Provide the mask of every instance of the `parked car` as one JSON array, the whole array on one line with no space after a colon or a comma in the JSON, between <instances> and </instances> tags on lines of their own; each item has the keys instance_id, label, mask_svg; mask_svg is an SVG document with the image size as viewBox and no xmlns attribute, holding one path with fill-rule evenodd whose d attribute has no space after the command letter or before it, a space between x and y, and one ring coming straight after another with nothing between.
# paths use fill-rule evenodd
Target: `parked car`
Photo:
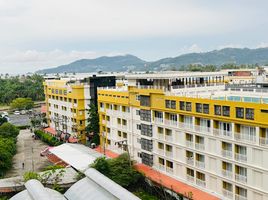
<instances>
[{"instance_id":1,"label":"parked car","mask_svg":"<svg viewBox=\"0 0 268 200\"><path fill-rule=\"evenodd\" d=\"M20 112L18 111L14 111L14 115L20 115Z\"/></svg>"},{"instance_id":2,"label":"parked car","mask_svg":"<svg viewBox=\"0 0 268 200\"><path fill-rule=\"evenodd\" d=\"M26 114L26 110L21 110L20 113L21 115L25 115Z\"/></svg>"}]
</instances>

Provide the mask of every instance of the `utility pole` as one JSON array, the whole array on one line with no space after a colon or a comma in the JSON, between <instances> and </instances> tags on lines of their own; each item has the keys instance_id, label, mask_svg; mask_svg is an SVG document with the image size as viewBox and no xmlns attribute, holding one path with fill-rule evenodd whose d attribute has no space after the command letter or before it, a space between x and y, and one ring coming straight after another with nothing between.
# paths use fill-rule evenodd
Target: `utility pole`
<instances>
[{"instance_id":1,"label":"utility pole","mask_svg":"<svg viewBox=\"0 0 268 200\"><path fill-rule=\"evenodd\" d=\"M129 161L129 165L131 168L131 160L129 151L128 146L128 140L127 139L125 140L115 142L115 145L118 145L120 148L120 146L124 147L125 145L127 153Z\"/></svg>"}]
</instances>

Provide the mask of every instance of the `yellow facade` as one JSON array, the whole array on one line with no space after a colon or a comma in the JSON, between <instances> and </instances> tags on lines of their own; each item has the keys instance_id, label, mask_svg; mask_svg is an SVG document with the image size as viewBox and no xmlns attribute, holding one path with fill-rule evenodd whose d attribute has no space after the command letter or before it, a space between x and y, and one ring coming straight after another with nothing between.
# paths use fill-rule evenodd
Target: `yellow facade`
<instances>
[{"instance_id":1,"label":"yellow facade","mask_svg":"<svg viewBox=\"0 0 268 200\"><path fill-rule=\"evenodd\" d=\"M48 102L52 100L52 101L57 102L52 106L56 105L57 109L57 113L61 117L63 111L70 111L67 117L72 125L73 132L75 132L82 142L86 142L85 129L86 125L85 120L86 120L85 99L85 92L84 85L67 85L67 82L63 80L54 80L52 81L44 82L44 88L45 98L47 110L47 115L49 126L51 123L51 119L55 116L51 116L51 104ZM67 109L65 104L72 105Z\"/></svg>"}]
</instances>

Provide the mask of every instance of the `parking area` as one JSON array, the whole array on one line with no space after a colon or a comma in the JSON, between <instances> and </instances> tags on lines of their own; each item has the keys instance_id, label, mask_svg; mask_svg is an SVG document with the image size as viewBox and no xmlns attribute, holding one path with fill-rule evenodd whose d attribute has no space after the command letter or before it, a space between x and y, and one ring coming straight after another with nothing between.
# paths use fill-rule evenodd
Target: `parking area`
<instances>
[{"instance_id":1,"label":"parking area","mask_svg":"<svg viewBox=\"0 0 268 200\"><path fill-rule=\"evenodd\" d=\"M30 120L28 115L18 115L10 114L9 117L10 122L9 120L9 122L16 126L29 125L30 125Z\"/></svg>"}]
</instances>

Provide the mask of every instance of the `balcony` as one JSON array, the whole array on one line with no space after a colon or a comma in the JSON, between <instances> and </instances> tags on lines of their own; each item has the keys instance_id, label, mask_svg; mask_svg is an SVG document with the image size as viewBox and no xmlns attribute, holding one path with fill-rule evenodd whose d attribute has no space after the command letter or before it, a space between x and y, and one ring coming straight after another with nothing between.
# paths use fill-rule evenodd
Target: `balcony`
<instances>
[{"instance_id":1,"label":"balcony","mask_svg":"<svg viewBox=\"0 0 268 200\"><path fill-rule=\"evenodd\" d=\"M247 162L247 155L243 154L235 153L235 160L242 162Z\"/></svg>"},{"instance_id":2,"label":"balcony","mask_svg":"<svg viewBox=\"0 0 268 200\"><path fill-rule=\"evenodd\" d=\"M173 158L173 152L171 151L166 151L165 154L167 157Z\"/></svg>"},{"instance_id":3,"label":"balcony","mask_svg":"<svg viewBox=\"0 0 268 200\"><path fill-rule=\"evenodd\" d=\"M179 128L181 128L187 130L193 130L194 129L192 124L184 123L179 123Z\"/></svg>"},{"instance_id":4,"label":"balcony","mask_svg":"<svg viewBox=\"0 0 268 200\"><path fill-rule=\"evenodd\" d=\"M158 118L156 116L154 122L157 124L163 124L163 118Z\"/></svg>"},{"instance_id":5,"label":"balcony","mask_svg":"<svg viewBox=\"0 0 268 200\"><path fill-rule=\"evenodd\" d=\"M102 124L105 125L106 124L106 120L102 120Z\"/></svg>"},{"instance_id":6,"label":"balcony","mask_svg":"<svg viewBox=\"0 0 268 200\"><path fill-rule=\"evenodd\" d=\"M160 169L158 170L165 171L165 165L159 163L158 168Z\"/></svg>"},{"instance_id":7,"label":"balcony","mask_svg":"<svg viewBox=\"0 0 268 200\"><path fill-rule=\"evenodd\" d=\"M232 171L227 170L223 169L222 170L222 175L227 178L232 179L233 175Z\"/></svg>"},{"instance_id":8,"label":"balcony","mask_svg":"<svg viewBox=\"0 0 268 200\"><path fill-rule=\"evenodd\" d=\"M162 134L158 134L157 137L158 139L163 140L164 139L164 135Z\"/></svg>"},{"instance_id":9,"label":"balcony","mask_svg":"<svg viewBox=\"0 0 268 200\"><path fill-rule=\"evenodd\" d=\"M233 132L219 129L213 129L213 133L215 136L219 136L225 138L232 138L232 133Z\"/></svg>"},{"instance_id":10,"label":"balcony","mask_svg":"<svg viewBox=\"0 0 268 200\"><path fill-rule=\"evenodd\" d=\"M235 133L234 135L236 140L250 143L256 143L256 136L251 135L242 133Z\"/></svg>"},{"instance_id":11,"label":"balcony","mask_svg":"<svg viewBox=\"0 0 268 200\"><path fill-rule=\"evenodd\" d=\"M201 143L195 143L195 148L198 150L205 150L205 145Z\"/></svg>"},{"instance_id":12,"label":"balcony","mask_svg":"<svg viewBox=\"0 0 268 200\"><path fill-rule=\"evenodd\" d=\"M187 174L186 177L187 181L192 182L193 184L194 181L194 177L190 175Z\"/></svg>"},{"instance_id":13,"label":"balcony","mask_svg":"<svg viewBox=\"0 0 268 200\"><path fill-rule=\"evenodd\" d=\"M238 194L235 194L235 200L247 200L247 197L242 196Z\"/></svg>"},{"instance_id":14,"label":"balcony","mask_svg":"<svg viewBox=\"0 0 268 200\"><path fill-rule=\"evenodd\" d=\"M163 155L164 155L164 149L158 149L157 152L158 154Z\"/></svg>"},{"instance_id":15,"label":"balcony","mask_svg":"<svg viewBox=\"0 0 268 200\"><path fill-rule=\"evenodd\" d=\"M196 183L197 185L202 187L206 187L206 182L205 181L200 179L196 179Z\"/></svg>"},{"instance_id":16,"label":"balcony","mask_svg":"<svg viewBox=\"0 0 268 200\"><path fill-rule=\"evenodd\" d=\"M186 157L186 162L188 165L192 165L193 166L194 165L194 161L193 157Z\"/></svg>"},{"instance_id":17,"label":"balcony","mask_svg":"<svg viewBox=\"0 0 268 200\"><path fill-rule=\"evenodd\" d=\"M207 133L210 134L211 132L211 131L210 127L201 126L197 125L193 126L195 127L195 131L203 133Z\"/></svg>"},{"instance_id":18,"label":"balcony","mask_svg":"<svg viewBox=\"0 0 268 200\"><path fill-rule=\"evenodd\" d=\"M222 192L223 196L229 199L233 199L233 192L226 189L222 189Z\"/></svg>"},{"instance_id":19,"label":"balcony","mask_svg":"<svg viewBox=\"0 0 268 200\"><path fill-rule=\"evenodd\" d=\"M235 180L239 182L246 183L247 183L247 176L242 175L238 174L235 174Z\"/></svg>"},{"instance_id":20,"label":"balcony","mask_svg":"<svg viewBox=\"0 0 268 200\"><path fill-rule=\"evenodd\" d=\"M194 147L194 145L193 141L186 140L186 146L192 148Z\"/></svg>"},{"instance_id":21,"label":"balcony","mask_svg":"<svg viewBox=\"0 0 268 200\"><path fill-rule=\"evenodd\" d=\"M166 169L167 172L171 174L173 174L174 170L173 172L173 168L167 166Z\"/></svg>"},{"instance_id":22,"label":"balcony","mask_svg":"<svg viewBox=\"0 0 268 200\"><path fill-rule=\"evenodd\" d=\"M260 137L259 140L260 145L263 146L268 146L268 138L266 138Z\"/></svg>"},{"instance_id":23,"label":"balcony","mask_svg":"<svg viewBox=\"0 0 268 200\"><path fill-rule=\"evenodd\" d=\"M172 126L173 127L177 127L178 124L177 121L171 120L165 120L165 125Z\"/></svg>"},{"instance_id":24,"label":"balcony","mask_svg":"<svg viewBox=\"0 0 268 200\"><path fill-rule=\"evenodd\" d=\"M104 107L100 107L100 112L104 112Z\"/></svg>"},{"instance_id":25,"label":"balcony","mask_svg":"<svg viewBox=\"0 0 268 200\"><path fill-rule=\"evenodd\" d=\"M203 168L204 170L205 166L205 162L200 161L196 160L195 163L196 167L201 168Z\"/></svg>"},{"instance_id":26,"label":"balcony","mask_svg":"<svg viewBox=\"0 0 268 200\"><path fill-rule=\"evenodd\" d=\"M173 136L171 135L165 135L165 140L168 141L172 142L173 140Z\"/></svg>"},{"instance_id":27,"label":"balcony","mask_svg":"<svg viewBox=\"0 0 268 200\"><path fill-rule=\"evenodd\" d=\"M232 151L228 150L222 150L221 153L222 151L222 156L226 158L232 158L233 156L233 155Z\"/></svg>"}]
</instances>

